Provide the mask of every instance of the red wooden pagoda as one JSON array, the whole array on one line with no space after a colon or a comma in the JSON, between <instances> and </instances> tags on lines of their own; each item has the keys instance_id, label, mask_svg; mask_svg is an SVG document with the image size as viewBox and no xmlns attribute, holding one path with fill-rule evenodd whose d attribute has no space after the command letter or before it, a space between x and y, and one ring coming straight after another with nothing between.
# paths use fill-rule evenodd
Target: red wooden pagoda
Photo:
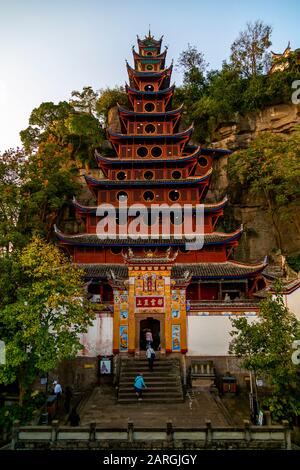
<instances>
[{"instance_id":1,"label":"red wooden pagoda","mask_svg":"<svg viewBox=\"0 0 300 470\"><path fill-rule=\"evenodd\" d=\"M80 264L85 270L90 292L97 298L113 305L113 352L134 353L143 348L143 330L148 327L153 330L155 347L166 353L175 352L187 353L188 347L188 318L203 302L206 313L226 310L226 305L231 301L231 311L244 312L243 302L247 303L257 289L265 264L249 265L232 260L233 252L242 234L242 227L231 233L223 233L217 230L217 224L227 202L226 198L216 203L204 203L205 197L209 187L214 159L229 151L219 149L205 148L188 144L194 128L180 129L182 107L172 110L174 87L171 83L172 66L165 68L166 50L161 52L162 39L156 41L150 33L144 40L138 39L139 53L133 50L134 68L127 64L129 83L126 88L130 109L118 106L120 132L107 131L112 148L111 155L96 155L99 168L99 177L85 175L86 183L97 201L97 205L87 207L74 199L74 205L80 219L84 221L85 233L68 234L55 229L60 242L70 253L74 262ZM150 208L151 204L186 205L204 204L204 244L201 250L187 250L185 237L176 238L175 233L182 220L171 214L170 233L165 232L163 213L154 221L149 214L140 218L141 237L124 238L120 203ZM98 239L96 228L101 217L97 217L97 206L106 203L117 208L116 225L116 236L108 234L106 239ZM154 223L159 227L159 236L146 235ZM127 225L135 219L129 215ZM191 217L195 228L195 213Z\"/></svg>"}]
</instances>

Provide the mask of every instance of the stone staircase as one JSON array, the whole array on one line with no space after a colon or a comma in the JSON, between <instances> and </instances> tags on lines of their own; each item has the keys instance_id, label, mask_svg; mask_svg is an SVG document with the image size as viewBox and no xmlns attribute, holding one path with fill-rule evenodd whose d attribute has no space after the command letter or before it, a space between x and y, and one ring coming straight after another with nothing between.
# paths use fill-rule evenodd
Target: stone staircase
<instances>
[{"instance_id":1,"label":"stone staircase","mask_svg":"<svg viewBox=\"0 0 300 470\"><path fill-rule=\"evenodd\" d=\"M178 359L156 359L154 363L154 369L151 373L148 368L148 362L145 358L133 359L122 358L121 362L119 383L118 396L118 403L134 403L138 401L133 387L134 379L137 373L142 373L147 387L143 392L143 402L154 403L178 403L184 401L180 370L180 364Z\"/></svg>"}]
</instances>

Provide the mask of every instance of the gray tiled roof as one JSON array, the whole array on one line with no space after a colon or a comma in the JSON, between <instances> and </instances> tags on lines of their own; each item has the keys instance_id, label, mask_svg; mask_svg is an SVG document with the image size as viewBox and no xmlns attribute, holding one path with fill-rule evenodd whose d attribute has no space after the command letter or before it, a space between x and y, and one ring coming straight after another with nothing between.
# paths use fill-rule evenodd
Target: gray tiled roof
<instances>
[{"instance_id":1,"label":"gray tiled roof","mask_svg":"<svg viewBox=\"0 0 300 470\"><path fill-rule=\"evenodd\" d=\"M187 242L192 242L194 241L184 237L180 239L176 239L172 236L163 238L164 237L154 238L149 237L145 238L132 238L122 239L117 236L114 238L108 238L102 239L97 236L97 234L83 234L71 235L65 234L57 230L56 233L59 239L68 244L88 246L135 246L139 245L164 246L169 246L173 245L178 246L184 246ZM204 244L220 244L225 243L240 237L242 231L238 231L227 234L215 232L204 235Z\"/></svg>"},{"instance_id":2,"label":"gray tiled roof","mask_svg":"<svg viewBox=\"0 0 300 470\"><path fill-rule=\"evenodd\" d=\"M193 277L207 279L220 279L228 277L241 278L245 278L263 270L264 266L263 264L255 265L250 265L234 262L226 262L222 263L208 263L186 264L175 264L172 269L172 276L175 278L183 278L185 271L190 271ZM128 269L126 265L120 264L80 264L80 267L84 269L88 278L105 278L110 275L111 269L118 278L126 278L128 275Z\"/></svg>"}]
</instances>

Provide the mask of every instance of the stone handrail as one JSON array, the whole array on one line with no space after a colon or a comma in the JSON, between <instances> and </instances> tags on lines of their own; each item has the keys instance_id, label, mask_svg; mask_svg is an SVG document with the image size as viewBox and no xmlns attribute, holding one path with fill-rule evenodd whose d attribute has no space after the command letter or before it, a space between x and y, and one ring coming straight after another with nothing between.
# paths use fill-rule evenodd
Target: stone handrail
<instances>
[{"instance_id":1,"label":"stone handrail","mask_svg":"<svg viewBox=\"0 0 300 470\"><path fill-rule=\"evenodd\" d=\"M270 426L252 426L246 419L243 426L215 427L207 420L206 425L192 428L174 427L170 419L164 427L135 427L132 421L128 421L127 427L112 428L102 427L95 423L85 426L74 427L66 426L59 426L58 421L53 421L51 426L20 426L19 422L15 422L13 428L13 436L11 444L11 449L62 449L66 448L83 449L93 449L113 448L118 445L125 449L135 448L146 449L150 447L154 441L156 448L179 448L184 441L185 448L196 449L206 448L211 449L291 449L291 432L286 421L282 425Z\"/></svg>"}]
</instances>

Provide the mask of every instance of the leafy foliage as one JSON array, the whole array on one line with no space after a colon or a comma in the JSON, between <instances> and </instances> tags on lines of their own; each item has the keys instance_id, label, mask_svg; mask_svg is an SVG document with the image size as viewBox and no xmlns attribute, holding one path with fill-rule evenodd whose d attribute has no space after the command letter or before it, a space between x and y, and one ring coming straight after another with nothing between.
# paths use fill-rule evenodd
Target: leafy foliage
<instances>
[{"instance_id":1,"label":"leafy foliage","mask_svg":"<svg viewBox=\"0 0 300 470\"><path fill-rule=\"evenodd\" d=\"M270 296L261 302L259 320L251 323L244 317L232 319L233 329L231 333L232 339L229 352L241 358L243 367L267 378L272 386L272 394L263 399L262 405L269 408L275 421L286 419L292 421L295 417L300 415L300 376L296 366L292 363L292 345L293 341L300 338L300 324L295 317L284 305L283 299L280 293L280 286L277 286L277 294L274 298Z\"/></svg>"},{"instance_id":2,"label":"leafy foliage","mask_svg":"<svg viewBox=\"0 0 300 470\"><path fill-rule=\"evenodd\" d=\"M295 256L289 256L287 257L287 261L289 265L294 271L299 272L300 272L300 254L299 254Z\"/></svg>"},{"instance_id":3,"label":"leafy foliage","mask_svg":"<svg viewBox=\"0 0 300 470\"><path fill-rule=\"evenodd\" d=\"M100 90L100 94L96 104L97 111L102 123L107 127L108 121L108 115L110 109L118 104L125 106L128 106L128 100L125 91L124 87L120 86L116 86L113 88L108 88Z\"/></svg>"},{"instance_id":4,"label":"leafy foliage","mask_svg":"<svg viewBox=\"0 0 300 470\"><path fill-rule=\"evenodd\" d=\"M265 24L261 21L258 20L253 23L247 23L245 31L240 32L239 36L233 43L231 47L231 63L239 72L242 76L249 77L258 75L268 70L270 66L270 54L266 51L272 45L270 38L272 31L271 26Z\"/></svg>"},{"instance_id":5,"label":"leafy foliage","mask_svg":"<svg viewBox=\"0 0 300 470\"><path fill-rule=\"evenodd\" d=\"M299 209L300 193L300 168L299 164L300 152L300 129L288 136L278 135L269 132L263 134L249 145L247 149L236 152L229 157L228 172L231 188L239 191L247 189L252 196L259 195L264 196L268 210L272 219L275 228L277 232L277 237L278 247L281 248L281 238L278 230L276 221L280 220L284 221L291 218L297 223L295 215Z\"/></svg>"},{"instance_id":6,"label":"leafy foliage","mask_svg":"<svg viewBox=\"0 0 300 470\"><path fill-rule=\"evenodd\" d=\"M286 70L268 75L263 74L269 67L269 57L268 48L271 44L271 28L258 20L253 24L248 23L245 29L231 46L231 55L229 63L224 61L221 70L208 70L204 58L203 53L197 50L196 46L190 46L179 55L178 68L183 71L183 85L175 90L174 103L176 107L183 102L185 108L182 124L186 127L193 122L195 129L193 137L194 141L202 143L218 139L217 131L220 124L224 122L235 122L239 117L259 111L270 105L291 102L292 84L295 80L300 79L299 52L291 55Z\"/></svg>"},{"instance_id":7,"label":"leafy foliage","mask_svg":"<svg viewBox=\"0 0 300 470\"><path fill-rule=\"evenodd\" d=\"M58 248L46 243L39 238L35 238L21 251L16 250L0 258L1 270L0 313L0 335L6 346L6 364L0 366L0 381L5 384L13 383L17 379L20 387L20 401L36 375L41 372L45 373L53 368L65 358L74 358L81 348L78 335L86 331L93 317L92 313L83 297L82 286L82 272L68 261Z\"/></svg>"}]
</instances>

